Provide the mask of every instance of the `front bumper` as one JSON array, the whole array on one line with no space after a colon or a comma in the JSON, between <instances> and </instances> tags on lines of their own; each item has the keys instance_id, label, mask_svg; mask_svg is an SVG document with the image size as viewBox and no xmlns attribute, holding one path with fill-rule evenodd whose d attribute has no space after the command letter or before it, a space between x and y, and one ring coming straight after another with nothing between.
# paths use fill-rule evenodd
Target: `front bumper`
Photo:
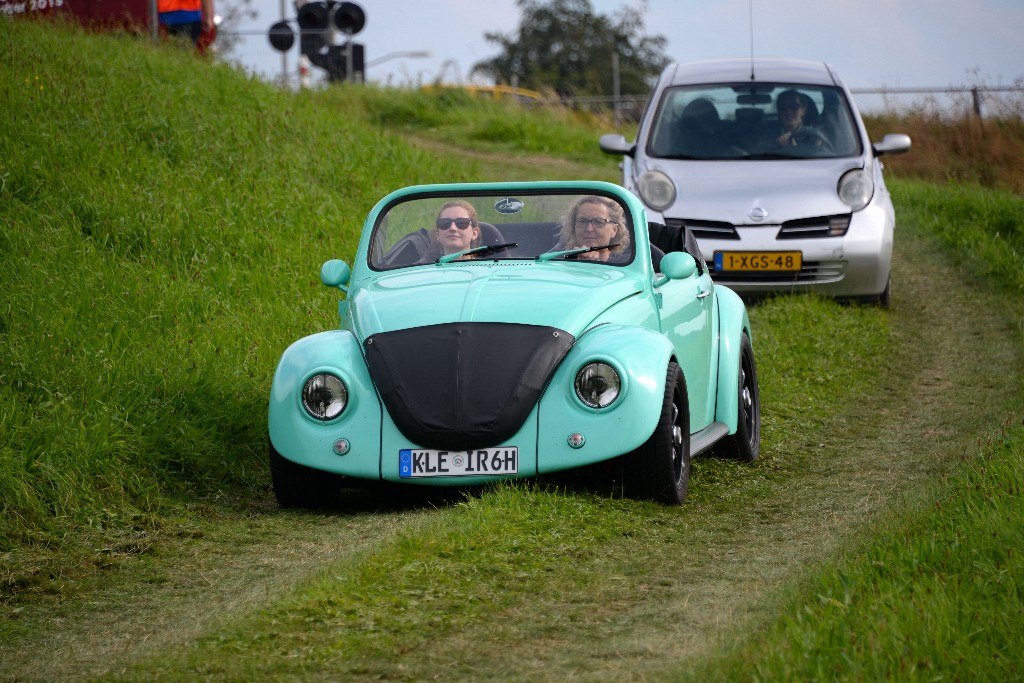
<instances>
[{"instance_id":1,"label":"front bumper","mask_svg":"<svg viewBox=\"0 0 1024 683\"><path fill-rule=\"evenodd\" d=\"M812 291L835 297L872 297L880 295L888 285L891 269L893 241L893 225L882 208L870 206L853 215L846 235L841 237L817 237L802 239L778 239L780 225L737 226L735 230L736 239L720 239L697 235L697 240L714 280L740 293L803 292ZM715 272L715 254L719 252L760 252L801 251L803 268L798 272Z\"/></svg>"}]
</instances>

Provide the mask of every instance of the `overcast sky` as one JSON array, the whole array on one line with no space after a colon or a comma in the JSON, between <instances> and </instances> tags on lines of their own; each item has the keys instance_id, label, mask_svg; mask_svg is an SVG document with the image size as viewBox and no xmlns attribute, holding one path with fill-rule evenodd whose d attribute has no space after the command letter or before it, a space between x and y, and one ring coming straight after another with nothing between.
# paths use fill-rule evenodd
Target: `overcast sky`
<instances>
[{"instance_id":1,"label":"overcast sky","mask_svg":"<svg viewBox=\"0 0 1024 683\"><path fill-rule=\"evenodd\" d=\"M938 87L969 85L1012 85L1024 76L1024 0L647 0L590 0L596 14L612 15L624 6L645 7L646 35L664 35L668 40L666 54L676 61L750 55L753 32L753 55L818 59L832 63L851 88ZM484 39L485 32L516 33L521 17L515 0L356 0L366 14L366 27L354 39L363 44L368 65L367 81L400 86L427 84L441 76L445 82L467 83L473 64L497 55L496 47ZM271 49L264 35L249 36L234 57L246 67L272 77L297 67L297 46L285 57ZM239 27L247 31L263 31L280 18L283 4L285 19L295 19L294 0L252 0L260 18ZM392 54L411 51L429 51L430 58L397 57Z\"/></svg>"}]
</instances>

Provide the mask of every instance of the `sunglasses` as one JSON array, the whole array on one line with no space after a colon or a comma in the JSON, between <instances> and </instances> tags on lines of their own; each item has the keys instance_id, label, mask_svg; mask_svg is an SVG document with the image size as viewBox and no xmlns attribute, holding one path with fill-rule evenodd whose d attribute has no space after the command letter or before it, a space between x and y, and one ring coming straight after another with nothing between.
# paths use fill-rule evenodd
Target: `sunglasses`
<instances>
[{"instance_id":1,"label":"sunglasses","mask_svg":"<svg viewBox=\"0 0 1024 683\"><path fill-rule=\"evenodd\" d=\"M612 220L599 217L596 218L577 218L575 221L575 227L578 229L585 229L587 225L592 223L597 230L609 224L616 225L617 221Z\"/></svg>"},{"instance_id":2,"label":"sunglasses","mask_svg":"<svg viewBox=\"0 0 1024 683\"><path fill-rule=\"evenodd\" d=\"M454 222L458 230L465 230L471 227L472 223L471 219L463 217L457 218L438 218L436 221L436 228L440 230L446 229Z\"/></svg>"}]
</instances>

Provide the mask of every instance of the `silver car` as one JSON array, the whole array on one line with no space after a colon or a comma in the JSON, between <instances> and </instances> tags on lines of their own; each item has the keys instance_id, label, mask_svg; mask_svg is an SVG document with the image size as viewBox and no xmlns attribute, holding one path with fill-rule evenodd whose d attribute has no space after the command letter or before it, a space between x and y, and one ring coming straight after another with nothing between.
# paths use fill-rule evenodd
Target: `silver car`
<instances>
[{"instance_id":1,"label":"silver car","mask_svg":"<svg viewBox=\"0 0 1024 683\"><path fill-rule=\"evenodd\" d=\"M683 225L694 234L714 280L742 293L813 290L834 297L889 304L895 211L882 175L881 155L907 152L912 144L908 135L890 134L872 145L852 97L832 66L821 62L786 59L724 59L670 65L661 73L632 144L621 135L602 135L599 146L606 153L623 155L623 185L639 196L649 210L651 220L669 226L664 235L678 234ZM652 229L652 241L658 245L656 227ZM667 251L674 245L658 244Z\"/></svg>"}]
</instances>

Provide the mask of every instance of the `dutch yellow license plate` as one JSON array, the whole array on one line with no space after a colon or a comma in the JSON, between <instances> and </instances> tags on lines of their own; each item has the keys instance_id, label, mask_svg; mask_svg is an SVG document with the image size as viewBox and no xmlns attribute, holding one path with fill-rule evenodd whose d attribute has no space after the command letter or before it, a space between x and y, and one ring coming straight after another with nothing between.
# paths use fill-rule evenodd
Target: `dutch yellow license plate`
<instances>
[{"instance_id":1,"label":"dutch yellow license plate","mask_svg":"<svg viewBox=\"0 0 1024 683\"><path fill-rule=\"evenodd\" d=\"M797 272L801 270L802 264L802 251L781 251L779 252L714 252L715 272Z\"/></svg>"}]
</instances>

